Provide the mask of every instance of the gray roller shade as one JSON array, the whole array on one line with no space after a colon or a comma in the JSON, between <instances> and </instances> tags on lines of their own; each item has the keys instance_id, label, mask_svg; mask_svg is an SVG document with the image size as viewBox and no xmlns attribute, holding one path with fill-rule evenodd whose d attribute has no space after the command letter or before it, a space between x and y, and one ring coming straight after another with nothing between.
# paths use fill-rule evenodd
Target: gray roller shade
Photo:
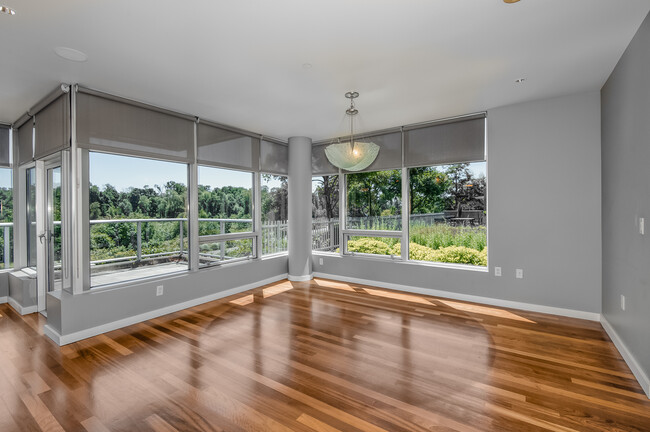
<instances>
[{"instance_id":1,"label":"gray roller shade","mask_svg":"<svg viewBox=\"0 0 650 432\"><path fill-rule=\"evenodd\" d=\"M202 122L198 124L197 133L197 162L202 165L240 169L251 171L259 171L260 147L260 140L255 138L205 123Z\"/></svg>"},{"instance_id":2,"label":"gray roller shade","mask_svg":"<svg viewBox=\"0 0 650 432\"><path fill-rule=\"evenodd\" d=\"M325 154L324 150L327 145L316 145L312 146L312 176L333 175L339 173L339 169L330 163Z\"/></svg>"},{"instance_id":3,"label":"gray roller shade","mask_svg":"<svg viewBox=\"0 0 650 432\"><path fill-rule=\"evenodd\" d=\"M9 146L10 146L9 134L10 130L8 126L0 125L0 167L9 167L11 166Z\"/></svg>"},{"instance_id":4,"label":"gray roller shade","mask_svg":"<svg viewBox=\"0 0 650 432\"><path fill-rule=\"evenodd\" d=\"M163 112L153 107L149 109L143 104L131 104L125 101L79 92L77 96L77 141L80 147L124 155L190 163L194 158L194 121Z\"/></svg>"},{"instance_id":5,"label":"gray roller shade","mask_svg":"<svg viewBox=\"0 0 650 432\"><path fill-rule=\"evenodd\" d=\"M59 97L44 108L35 115L35 129L34 152L34 158L39 159L54 153L70 146L70 96L67 92Z\"/></svg>"},{"instance_id":6,"label":"gray roller shade","mask_svg":"<svg viewBox=\"0 0 650 432\"><path fill-rule=\"evenodd\" d=\"M411 167L481 161L485 160L485 118L482 116L478 118L473 118L413 129L405 131L405 167Z\"/></svg>"},{"instance_id":7,"label":"gray roller shade","mask_svg":"<svg viewBox=\"0 0 650 432\"><path fill-rule=\"evenodd\" d=\"M34 128L33 119L30 119L19 127L14 137L17 141L13 148L16 150L15 158L18 162L18 166L33 161L33 140Z\"/></svg>"},{"instance_id":8,"label":"gray roller shade","mask_svg":"<svg viewBox=\"0 0 650 432\"><path fill-rule=\"evenodd\" d=\"M397 169L401 168L402 164L402 136L401 132L392 132L392 133L370 136L358 139L355 138L355 141L372 142L380 146L380 150L374 162L360 172L367 172L384 170Z\"/></svg>"},{"instance_id":9,"label":"gray roller shade","mask_svg":"<svg viewBox=\"0 0 650 432\"><path fill-rule=\"evenodd\" d=\"M285 145L273 142L262 140L260 147L260 171L266 173L288 175L288 147Z\"/></svg>"}]
</instances>

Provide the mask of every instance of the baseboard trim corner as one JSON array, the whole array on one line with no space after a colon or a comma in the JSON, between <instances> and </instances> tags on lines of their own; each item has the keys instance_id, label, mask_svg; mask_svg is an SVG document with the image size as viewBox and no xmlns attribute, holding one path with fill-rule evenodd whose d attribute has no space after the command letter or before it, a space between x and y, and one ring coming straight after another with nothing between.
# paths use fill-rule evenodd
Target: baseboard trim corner
<instances>
[{"instance_id":1,"label":"baseboard trim corner","mask_svg":"<svg viewBox=\"0 0 650 432\"><path fill-rule=\"evenodd\" d=\"M4 304L8 302L8 298L7 296L3 296L1 297L0 298L0 304Z\"/></svg>"},{"instance_id":2,"label":"baseboard trim corner","mask_svg":"<svg viewBox=\"0 0 650 432\"><path fill-rule=\"evenodd\" d=\"M403 285L343 276L318 272L314 272L314 277L329 279L345 282L374 286L406 292L433 296L485 304L494 306L511 308L534 312L544 313L574 318L584 319L592 321L600 321L600 314L591 312L561 308L513 301L458 293L440 290Z\"/></svg>"},{"instance_id":3,"label":"baseboard trim corner","mask_svg":"<svg viewBox=\"0 0 650 432\"><path fill-rule=\"evenodd\" d=\"M606 320L605 316L601 316L601 324L608 335L623 358L633 374L648 397L650 399L650 380L636 359L610 323Z\"/></svg>"},{"instance_id":4,"label":"baseboard trim corner","mask_svg":"<svg viewBox=\"0 0 650 432\"><path fill-rule=\"evenodd\" d=\"M313 279L313 275L309 275L299 276L288 275L287 278L290 281L299 282L304 281L308 281Z\"/></svg>"},{"instance_id":5,"label":"baseboard trim corner","mask_svg":"<svg viewBox=\"0 0 650 432\"><path fill-rule=\"evenodd\" d=\"M11 297L7 297L7 301L11 307L17 311L20 315L25 315L37 312L39 310L38 309L37 305L30 306L26 307L23 306L14 299Z\"/></svg>"},{"instance_id":6,"label":"baseboard trim corner","mask_svg":"<svg viewBox=\"0 0 650 432\"><path fill-rule=\"evenodd\" d=\"M285 273L267 279L233 288L223 291L183 302L133 316L81 330L67 334L61 334L46 324L44 327L44 333L51 339L60 346L66 345L75 342L145 321L172 313L222 298L237 294L265 285L279 281L287 278L289 274Z\"/></svg>"}]
</instances>

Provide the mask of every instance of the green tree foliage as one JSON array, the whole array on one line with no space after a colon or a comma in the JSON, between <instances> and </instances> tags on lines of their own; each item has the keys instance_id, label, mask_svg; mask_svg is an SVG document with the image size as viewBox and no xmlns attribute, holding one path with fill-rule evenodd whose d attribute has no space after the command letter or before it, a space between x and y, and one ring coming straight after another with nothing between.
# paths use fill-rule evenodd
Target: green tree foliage
<instances>
[{"instance_id":1,"label":"green tree foliage","mask_svg":"<svg viewBox=\"0 0 650 432\"><path fill-rule=\"evenodd\" d=\"M352 173L347 176L348 188L348 208L349 216L354 217L370 217L386 215L398 215L401 211L401 170L389 170L384 171L361 173Z\"/></svg>"},{"instance_id":2,"label":"green tree foliage","mask_svg":"<svg viewBox=\"0 0 650 432\"><path fill-rule=\"evenodd\" d=\"M262 211L262 221L286 221L288 218L288 210L287 206L288 200L288 177L275 175L263 174L263 180L267 182L272 179L280 181L280 186L271 188L264 184L261 189Z\"/></svg>"}]
</instances>

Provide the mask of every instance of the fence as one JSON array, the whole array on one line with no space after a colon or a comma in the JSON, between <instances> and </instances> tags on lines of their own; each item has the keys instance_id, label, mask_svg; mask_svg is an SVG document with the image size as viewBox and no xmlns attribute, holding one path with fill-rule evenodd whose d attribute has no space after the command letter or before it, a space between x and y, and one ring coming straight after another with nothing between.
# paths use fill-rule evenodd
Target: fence
<instances>
[{"instance_id":1,"label":"fence","mask_svg":"<svg viewBox=\"0 0 650 432\"><path fill-rule=\"evenodd\" d=\"M12 251L12 241L11 231L13 228L13 223L11 222L5 223L0 223L0 229L1 227L3 232L2 239L2 246L0 249L0 253L2 253L2 261L1 259L3 269L11 268L13 266Z\"/></svg>"}]
</instances>

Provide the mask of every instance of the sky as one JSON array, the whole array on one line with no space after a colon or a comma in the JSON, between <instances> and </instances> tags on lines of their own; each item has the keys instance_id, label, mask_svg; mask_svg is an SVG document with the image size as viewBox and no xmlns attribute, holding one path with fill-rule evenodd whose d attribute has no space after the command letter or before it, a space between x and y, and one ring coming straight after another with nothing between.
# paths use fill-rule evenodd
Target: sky
<instances>
[{"instance_id":1,"label":"sky","mask_svg":"<svg viewBox=\"0 0 650 432\"><path fill-rule=\"evenodd\" d=\"M91 152L90 157L90 167L89 171L90 183L103 187L109 183L119 191L125 191L131 187L141 188L147 185L152 187L156 185L162 186L169 181L187 184L187 165L182 163L167 162L161 161ZM248 172L200 166L199 171L199 185L208 185L212 188L220 188L224 186L230 186L252 188L252 174ZM271 179L270 181L262 183L273 187L279 186L280 181Z\"/></svg>"}]
</instances>

